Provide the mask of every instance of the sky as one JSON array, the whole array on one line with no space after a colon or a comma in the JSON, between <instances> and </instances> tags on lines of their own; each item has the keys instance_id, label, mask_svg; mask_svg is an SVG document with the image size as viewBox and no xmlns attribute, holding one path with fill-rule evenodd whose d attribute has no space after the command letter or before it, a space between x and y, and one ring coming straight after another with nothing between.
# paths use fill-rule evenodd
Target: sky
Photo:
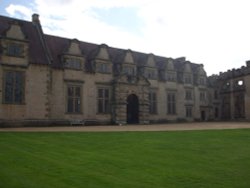
<instances>
[{"instance_id":1,"label":"sky","mask_svg":"<svg viewBox=\"0 0 250 188\"><path fill-rule=\"evenodd\" d=\"M152 53L156 55L175 58L184 57L188 60L194 63L203 64L208 75L216 74L227 71L229 69L245 66L245 62L250 59L250 19L250 0L11 0L0 0L0 14L2 15L31 21L31 17L33 13L39 14L44 33L69 38L76 38L79 40L99 44L105 43L109 46L124 49L128 49L145 53Z\"/></svg>"}]
</instances>

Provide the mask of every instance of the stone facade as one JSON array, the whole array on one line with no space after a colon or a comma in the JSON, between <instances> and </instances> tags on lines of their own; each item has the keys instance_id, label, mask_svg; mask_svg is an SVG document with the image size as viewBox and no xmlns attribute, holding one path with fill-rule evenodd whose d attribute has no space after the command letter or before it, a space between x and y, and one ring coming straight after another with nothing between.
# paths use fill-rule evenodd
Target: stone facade
<instances>
[{"instance_id":1,"label":"stone facade","mask_svg":"<svg viewBox=\"0 0 250 188\"><path fill-rule=\"evenodd\" d=\"M241 68L237 69L228 70L227 72L222 72L218 75L212 75L209 79L211 85L213 97L212 104L213 104L214 112L213 119L224 120L245 120L250 121L250 61L246 62L246 66L242 66Z\"/></svg>"},{"instance_id":2,"label":"stone facade","mask_svg":"<svg viewBox=\"0 0 250 188\"><path fill-rule=\"evenodd\" d=\"M47 125L68 124L76 121L95 124L100 123L126 124L131 123L147 124L151 122L186 121L202 121L239 118L249 120L250 114L249 81L250 83L249 66L222 74L218 76L207 77L203 65L192 63L183 58L176 59L109 47L105 44L99 45L44 34L41 27L38 15L34 14L31 22L0 16L0 126L37 125ZM230 85L223 89L229 81ZM217 98L213 97L217 92Z\"/></svg>"}]
</instances>

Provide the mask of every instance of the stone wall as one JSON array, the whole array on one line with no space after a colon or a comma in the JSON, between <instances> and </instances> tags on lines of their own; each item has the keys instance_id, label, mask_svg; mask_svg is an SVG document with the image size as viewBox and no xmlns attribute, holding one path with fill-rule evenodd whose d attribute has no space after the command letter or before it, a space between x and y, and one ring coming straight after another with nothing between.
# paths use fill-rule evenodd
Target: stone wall
<instances>
[{"instance_id":1,"label":"stone wall","mask_svg":"<svg viewBox=\"0 0 250 188\"><path fill-rule=\"evenodd\" d=\"M1 76L0 86L1 90L0 95L0 119L5 120L34 119L39 119L41 120L48 119L48 107L47 82L48 66L43 66L31 65L26 68L20 68L5 66L0 68L0 74L3 75L3 71L9 70L14 71L20 71L24 72L25 78L25 87L24 102L21 104L5 104L3 101L3 92L4 88L3 83L3 77Z\"/></svg>"}]
</instances>

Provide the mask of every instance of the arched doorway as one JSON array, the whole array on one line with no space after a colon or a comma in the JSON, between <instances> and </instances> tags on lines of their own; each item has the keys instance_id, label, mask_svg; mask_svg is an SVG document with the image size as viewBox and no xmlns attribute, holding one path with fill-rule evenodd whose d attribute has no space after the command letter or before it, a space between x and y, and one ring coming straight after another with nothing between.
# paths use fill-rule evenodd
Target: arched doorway
<instances>
[{"instance_id":1,"label":"arched doorway","mask_svg":"<svg viewBox=\"0 0 250 188\"><path fill-rule=\"evenodd\" d=\"M139 102L138 97L134 94L132 94L127 97L127 123L130 124L139 123Z\"/></svg>"}]
</instances>

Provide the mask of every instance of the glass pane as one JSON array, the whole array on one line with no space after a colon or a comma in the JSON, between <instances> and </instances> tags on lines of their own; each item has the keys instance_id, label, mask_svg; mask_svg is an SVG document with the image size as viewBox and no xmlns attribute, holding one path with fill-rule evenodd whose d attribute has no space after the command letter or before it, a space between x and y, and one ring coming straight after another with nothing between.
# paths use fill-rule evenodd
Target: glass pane
<instances>
[{"instance_id":1,"label":"glass pane","mask_svg":"<svg viewBox=\"0 0 250 188\"><path fill-rule=\"evenodd\" d=\"M175 102L175 94L173 94L172 97L172 102Z\"/></svg>"},{"instance_id":2,"label":"glass pane","mask_svg":"<svg viewBox=\"0 0 250 188\"><path fill-rule=\"evenodd\" d=\"M17 103L21 103L22 101L22 85L18 83L16 83L14 91L14 102Z\"/></svg>"},{"instance_id":3,"label":"glass pane","mask_svg":"<svg viewBox=\"0 0 250 188\"><path fill-rule=\"evenodd\" d=\"M127 74L125 73L129 72L127 70L127 68L128 67L124 66L122 72L123 73Z\"/></svg>"},{"instance_id":4,"label":"glass pane","mask_svg":"<svg viewBox=\"0 0 250 188\"><path fill-rule=\"evenodd\" d=\"M103 89L98 89L98 98L103 98Z\"/></svg>"},{"instance_id":5,"label":"glass pane","mask_svg":"<svg viewBox=\"0 0 250 188\"><path fill-rule=\"evenodd\" d=\"M19 50L17 45L15 44L9 44L8 47L8 55L12 55L15 56L19 54Z\"/></svg>"},{"instance_id":6,"label":"glass pane","mask_svg":"<svg viewBox=\"0 0 250 188\"><path fill-rule=\"evenodd\" d=\"M167 97L167 101L170 102L170 94L168 94Z\"/></svg>"},{"instance_id":7,"label":"glass pane","mask_svg":"<svg viewBox=\"0 0 250 188\"><path fill-rule=\"evenodd\" d=\"M107 73L108 71L108 65L107 64L103 64L104 68L104 72Z\"/></svg>"},{"instance_id":8,"label":"glass pane","mask_svg":"<svg viewBox=\"0 0 250 188\"><path fill-rule=\"evenodd\" d=\"M75 59L73 67L77 69L81 69L81 63L79 59Z\"/></svg>"},{"instance_id":9,"label":"glass pane","mask_svg":"<svg viewBox=\"0 0 250 188\"><path fill-rule=\"evenodd\" d=\"M170 110L171 106L169 102L167 105L167 109L169 114L171 113L171 108Z\"/></svg>"},{"instance_id":10,"label":"glass pane","mask_svg":"<svg viewBox=\"0 0 250 188\"><path fill-rule=\"evenodd\" d=\"M21 103L23 98L23 74L19 72L16 72L15 77L15 87L14 94L15 102L17 103Z\"/></svg>"},{"instance_id":11,"label":"glass pane","mask_svg":"<svg viewBox=\"0 0 250 188\"><path fill-rule=\"evenodd\" d=\"M4 92L5 96L5 102L11 103L12 101L13 103L13 98L14 82L14 74L10 72L6 72L5 75L5 92L4 90L5 94Z\"/></svg>"},{"instance_id":12,"label":"glass pane","mask_svg":"<svg viewBox=\"0 0 250 188\"><path fill-rule=\"evenodd\" d=\"M101 64L96 64L96 70L97 72L101 72Z\"/></svg>"},{"instance_id":13,"label":"glass pane","mask_svg":"<svg viewBox=\"0 0 250 188\"><path fill-rule=\"evenodd\" d=\"M65 61L65 67L76 69L81 69L81 63L80 59L74 58L67 58Z\"/></svg>"},{"instance_id":14,"label":"glass pane","mask_svg":"<svg viewBox=\"0 0 250 188\"><path fill-rule=\"evenodd\" d=\"M107 100L105 100L105 105L104 103L105 107L105 111L103 112L108 113L109 111L109 101Z\"/></svg>"},{"instance_id":15,"label":"glass pane","mask_svg":"<svg viewBox=\"0 0 250 188\"><path fill-rule=\"evenodd\" d=\"M80 112L81 106L80 99L78 98L76 99L75 100L75 112Z\"/></svg>"},{"instance_id":16,"label":"glass pane","mask_svg":"<svg viewBox=\"0 0 250 188\"><path fill-rule=\"evenodd\" d=\"M105 89L105 98L109 98L109 90L107 89Z\"/></svg>"},{"instance_id":17,"label":"glass pane","mask_svg":"<svg viewBox=\"0 0 250 188\"><path fill-rule=\"evenodd\" d=\"M98 100L98 111L99 113L103 113L103 105L102 100Z\"/></svg>"},{"instance_id":18,"label":"glass pane","mask_svg":"<svg viewBox=\"0 0 250 188\"><path fill-rule=\"evenodd\" d=\"M173 110L172 111L174 115L176 112L175 102L174 104L173 102L172 106Z\"/></svg>"},{"instance_id":19,"label":"glass pane","mask_svg":"<svg viewBox=\"0 0 250 188\"><path fill-rule=\"evenodd\" d=\"M157 109L156 111L156 103L154 101L153 106L153 113L156 113Z\"/></svg>"},{"instance_id":20,"label":"glass pane","mask_svg":"<svg viewBox=\"0 0 250 188\"><path fill-rule=\"evenodd\" d=\"M67 111L69 112L73 112L73 99L72 98L68 98L68 106Z\"/></svg>"},{"instance_id":21,"label":"glass pane","mask_svg":"<svg viewBox=\"0 0 250 188\"><path fill-rule=\"evenodd\" d=\"M80 97L80 92L81 94L80 90L80 87L75 87L75 95L76 97Z\"/></svg>"},{"instance_id":22,"label":"glass pane","mask_svg":"<svg viewBox=\"0 0 250 188\"><path fill-rule=\"evenodd\" d=\"M73 96L73 87L68 87L68 96Z\"/></svg>"}]
</instances>

